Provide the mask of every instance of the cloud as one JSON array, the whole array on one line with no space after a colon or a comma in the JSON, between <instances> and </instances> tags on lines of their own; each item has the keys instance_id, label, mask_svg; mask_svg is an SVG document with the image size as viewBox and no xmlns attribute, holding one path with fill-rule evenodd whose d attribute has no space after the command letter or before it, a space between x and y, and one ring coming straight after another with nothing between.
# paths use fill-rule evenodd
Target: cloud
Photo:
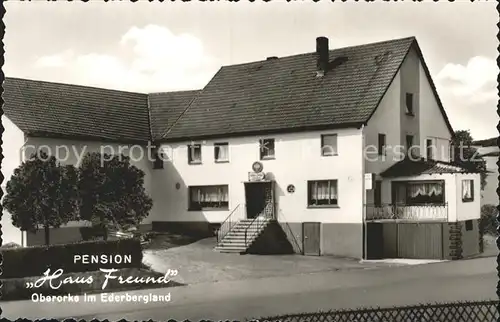
<instances>
[{"instance_id":1,"label":"cloud","mask_svg":"<svg viewBox=\"0 0 500 322\"><path fill-rule=\"evenodd\" d=\"M43 68L47 67L51 68L58 67L64 67L66 66L73 55L73 53L70 49L61 53L57 54L39 57L35 62L35 67L39 68Z\"/></svg>"},{"instance_id":2,"label":"cloud","mask_svg":"<svg viewBox=\"0 0 500 322\"><path fill-rule=\"evenodd\" d=\"M41 57L35 63L36 67L64 69L68 74L64 81L74 83L135 91L150 92L201 88L207 84L220 66L215 59L209 56L206 52L201 41L193 35L187 34L176 35L166 28L158 25L148 25L143 28L131 27L117 42L116 49L121 55L111 55L104 53L91 53L76 55L69 51L54 55Z\"/></svg>"},{"instance_id":3,"label":"cloud","mask_svg":"<svg viewBox=\"0 0 500 322\"><path fill-rule=\"evenodd\" d=\"M492 99L496 99L496 80L498 73L498 67L495 60L480 56L477 56L470 59L466 66L448 63L438 74L436 79L442 86L444 90L451 92L455 96L467 99L477 103L485 102Z\"/></svg>"},{"instance_id":4,"label":"cloud","mask_svg":"<svg viewBox=\"0 0 500 322\"><path fill-rule=\"evenodd\" d=\"M498 117L496 113L496 107L498 100L497 84L496 80L499 72L496 60L481 56L470 58L466 65L447 63L435 77L436 87L455 129L470 129L474 137L480 139L495 136L496 132L495 126L498 121Z\"/></svg>"}]
</instances>

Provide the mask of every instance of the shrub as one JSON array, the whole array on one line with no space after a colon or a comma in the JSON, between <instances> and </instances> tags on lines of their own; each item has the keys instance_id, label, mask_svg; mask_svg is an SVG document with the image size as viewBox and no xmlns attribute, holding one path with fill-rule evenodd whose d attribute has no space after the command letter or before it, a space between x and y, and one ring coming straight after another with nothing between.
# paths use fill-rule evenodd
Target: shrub
<instances>
[{"instance_id":1,"label":"shrub","mask_svg":"<svg viewBox=\"0 0 500 322\"><path fill-rule=\"evenodd\" d=\"M32 155L30 160L24 162L16 169L6 186L6 195L2 202L3 207L11 213L12 224L21 230L35 233L39 228L43 228L45 233L45 244L50 245L50 228L58 228L72 220L78 220L78 207L79 203L77 187L78 174L76 168L72 165L61 166L53 155L49 157L46 153L42 152L38 155Z\"/></svg>"},{"instance_id":2,"label":"shrub","mask_svg":"<svg viewBox=\"0 0 500 322\"><path fill-rule=\"evenodd\" d=\"M480 231L484 234L489 234L494 236L498 236L497 229L498 224L497 219L498 211L497 206L489 204L481 206Z\"/></svg>"},{"instance_id":3,"label":"shrub","mask_svg":"<svg viewBox=\"0 0 500 322\"><path fill-rule=\"evenodd\" d=\"M10 242L6 244L5 244L0 247L0 249L5 249L18 248L22 247L20 245L14 242Z\"/></svg>"},{"instance_id":4,"label":"shrub","mask_svg":"<svg viewBox=\"0 0 500 322\"><path fill-rule=\"evenodd\" d=\"M2 278L15 278L33 276L41 276L49 267L53 273L56 269L63 269L63 273L91 271L95 271L101 268L137 268L141 267L142 259L142 247L139 240L135 239L121 239L123 240L103 241L95 241L81 242L70 244L46 246L37 246L21 248L6 249L2 250L3 260L3 271ZM74 263L74 255L92 255L101 257L101 255L131 255L131 263L110 264L94 263L84 264L80 262Z\"/></svg>"}]
</instances>

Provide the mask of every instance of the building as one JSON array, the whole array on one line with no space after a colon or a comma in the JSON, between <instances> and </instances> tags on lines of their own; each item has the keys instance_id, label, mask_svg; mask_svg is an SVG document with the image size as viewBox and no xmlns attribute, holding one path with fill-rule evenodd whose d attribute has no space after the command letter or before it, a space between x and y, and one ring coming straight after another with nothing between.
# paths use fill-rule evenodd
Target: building
<instances>
[{"instance_id":1,"label":"building","mask_svg":"<svg viewBox=\"0 0 500 322\"><path fill-rule=\"evenodd\" d=\"M315 52L223 67L201 91L146 94L131 93L78 86L8 78L5 83L5 122L11 122L18 142L34 149L46 144L52 150L61 145L75 146L66 162L77 163L77 151L101 150L104 144L114 149L125 146L125 154L153 142L158 160L138 159L135 164L147 173L146 189L153 198L154 206L144 224L146 228L161 229L217 230L218 248L224 251L278 252L282 246L303 254L328 254L361 258L392 257L459 258L479 252L479 176L450 163L450 142L453 132L437 93L415 37L330 50L327 38L318 37ZM79 234L67 227L59 229L61 241ZM40 242L41 236L27 236L28 244Z\"/></svg>"}]
</instances>

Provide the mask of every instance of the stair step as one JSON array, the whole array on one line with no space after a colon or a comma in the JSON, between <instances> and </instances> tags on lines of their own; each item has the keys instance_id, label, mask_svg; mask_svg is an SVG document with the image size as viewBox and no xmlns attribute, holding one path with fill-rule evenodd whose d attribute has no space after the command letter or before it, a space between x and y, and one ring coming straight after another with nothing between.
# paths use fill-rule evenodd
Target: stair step
<instances>
[{"instance_id":1,"label":"stair step","mask_svg":"<svg viewBox=\"0 0 500 322\"><path fill-rule=\"evenodd\" d=\"M249 246L251 246L253 243L261 234L271 221L271 219L265 219L257 221L254 221L254 219L243 219L234 225L224 237L217 245L214 249L220 252L231 253L238 253L242 254L246 252Z\"/></svg>"},{"instance_id":2,"label":"stair step","mask_svg":"<svg viewBox=\"0 0 500 322\"><path fill-rule=\"evenodd\" d=\"M218 246L214 249L220 252L231 253L242 253L246 252L246 248L242 247L222 247Z\"/></svg>"},{"instance_id":3,"label":"stair step","mask_svg":"<svg viewBox=\"0 0 500 322\"><path fill-rule=\"evenodd\" d=\"M242 249L246 250L247 248L246 244L242 243L234 243L236 244L228 243L223 243L218 245L217 246L217 247L222 248L233 248Z\"/></svg>"},{"instance_id":4,"label":"stair step","mask_svg":"<svg viewBox=\"0 0 500 322\"><path fill-rule=\"evenodd\" d=\"M229 231L237 231L254 230L258 230L263 228L267 226L268 225L263 225L261 226L251 226L247 227L239 226L235 227Z\"/></svg>"}]
</instances>

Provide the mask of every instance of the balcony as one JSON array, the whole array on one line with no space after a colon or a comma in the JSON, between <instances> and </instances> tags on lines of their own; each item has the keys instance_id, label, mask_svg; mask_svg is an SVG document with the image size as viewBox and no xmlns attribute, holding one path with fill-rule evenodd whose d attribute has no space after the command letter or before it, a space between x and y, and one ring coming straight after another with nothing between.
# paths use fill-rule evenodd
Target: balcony
<instances>
[{"instance_id":1,"label":"balcony","mask_svg":"<svg viewBox=\"0 0 500 322\"><path fill-rule=\"evenodd\" d=\"M391 204L385 204L377 205L371 204L365 205L366 209L366 221L387 220L400 220L423 221L429 220L446 221L448 220L448 208L447 203L443 204L425 204L413 205Z\"/></svg>"}]
</instances>

